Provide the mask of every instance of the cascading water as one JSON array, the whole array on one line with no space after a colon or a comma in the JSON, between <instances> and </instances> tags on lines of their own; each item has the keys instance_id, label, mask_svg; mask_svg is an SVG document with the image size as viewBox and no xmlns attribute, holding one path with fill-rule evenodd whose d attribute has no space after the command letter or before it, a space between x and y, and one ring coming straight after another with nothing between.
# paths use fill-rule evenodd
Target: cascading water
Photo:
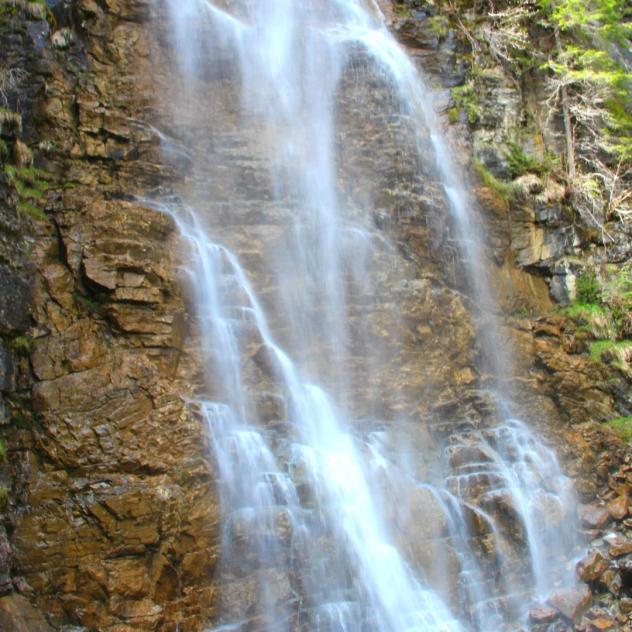
<instances>
[{"instance_id":1,"label":"cascading water","mask_svg":"<svg viewBox=\"0 0 632 632\"><path fill-rule=\"evenodd\" d=\"M497 377L492 387L500 412L485 427L457 426L441 448L412 440L422 421L408 418L406 389L375 377L399 347L395 336L370 337L385 308L380 302L386 267L396 277L399 255L375 225L376 208L370 196L339 173L354 166L340 163L341 90L374 81L384 126L414 138L412 172L423 171L440 186L467 269L468 284L483 314L494 312L482 248L471 206L432 109L432 98L410 60L386 30L378 6L361 0L238 0L213 3L207 0L156 0L156 10L168 15L170 41L180 79L173 78L171 134L160 132L166 155L190 168L184 203L154 203L174 217L189 253L188 270L206 376L194 405L209 426L217 465L222 508L221 629L380 631L503 630L520 617L531 597L543 597L553 588L571 580L564 566L574 553L573 492L552 454L523 423L504 419L512 403L500 382L510 364L491 333L480 334L485 371ZM419 460L431 463L422 473Z\"/></svg>"}]
</instances>

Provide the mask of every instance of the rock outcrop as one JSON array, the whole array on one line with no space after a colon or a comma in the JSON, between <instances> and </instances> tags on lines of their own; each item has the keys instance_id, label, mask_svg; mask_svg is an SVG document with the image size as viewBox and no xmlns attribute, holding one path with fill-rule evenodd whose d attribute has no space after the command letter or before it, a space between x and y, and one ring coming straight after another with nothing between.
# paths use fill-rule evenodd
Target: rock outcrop
<instances>
[{"instance_id":1,"label":"rock outcrop","mask_svg":"<svg viewBox=\"0 0 632 632\"><path fill-rule=\"evenodd\" d=\"M191 389L190 365L183 344L188 321L174 261L174 224L168 216L136 202L171 177L159 160L159 139L149 126L154 88L152 83L148 2L80 2L49 3L50 9L39 13L25 3L4 3L0 8L0 47L7 52L2 69L21 79L6 89L7 105L21 114L22 134L2 135L15 148L18 142L30 147L38 169L46 173L47 187L36 202L43 213L15 213L16 193L6 189L0 210L3 224L0 313L3 439L8 457L2 473L6 496L0 551L2 591L6 593L0 609L5 629L61 629L65 624L100 630L198 630L212 615L215 597L211 579L216 561L217 504L204 427L189 411L184 399Z\"/></svg>"}]
</instances>

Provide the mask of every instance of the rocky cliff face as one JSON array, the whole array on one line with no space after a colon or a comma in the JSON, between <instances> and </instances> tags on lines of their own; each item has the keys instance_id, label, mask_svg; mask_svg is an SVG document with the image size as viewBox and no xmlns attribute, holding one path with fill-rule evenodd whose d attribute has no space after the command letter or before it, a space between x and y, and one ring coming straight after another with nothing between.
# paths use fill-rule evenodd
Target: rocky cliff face
<instances>
[{"instance_id":1,"label":"rocky cliff face","mask_svg":"<svg viewBox=\"0 0 632 632\"><path fill-rule=\"evenodd\" d=\"M218 505L205 428L183 401L200 381L194 329L178 277L179 246L172 221L138 200L183 187L182 175L196 179L195 160L220 150L191 142L191 156L176 153L166 161L153 123L166 119L166 104L155 96L168 93L160 44L155 42L148 0L63 1L47 3L9 2L0 5L0 48L9 52L4 61L6 110L19 114L20 125L2 120L3 164L17 168L0 179L0 420L7 457L0 466L4 495L0 544L0 623L11 629L173 630L200 630L215 617ZM593 261L628 257L628 226L609 226L617 248L600 243L600 236L571 214L560 189L524 180L524 194L508 203L479 173L478 197L484 209L496 283L500 289L506 336L518 346L522 403L546 437L557 442L584 501L603 505L585 509L584 524L594 538L616 525L622 536L629 535L628 495L632 474L625 446L603 422L630 414L629 376L624 367L590 360L586 331L572 318L552 311L553 300L571 300L573 279ZM420 446L455 430L446 418L485 419L487 407L475 366L476 348L461 289L458 261L438 194L426 183L414 183L412 161L405 149L372 166L380 178L368 182L362 169L344 174L343 188L367 189L382 208L374 220L398 246L398 253L385 252L379 309L367 335L375 343L395 336L402 341L371 385L358 380L354 388L383 392L384 415L393 414L392 387L416 396L403 399L406 415L428 422L411 432ZM514 134L527 113L541 120L545 106L536 82L519 86L499 72L481 78L480 118L468 123L467 106L448 92L469 82L468 34L437 12L434 2L383 3L393 29L445 95L446 110L457 107L453 133L465 156L476 156L499 176L507 167L504 154L489 149ZM346 164L360 164L379 147L405 146L406 127L393 120L374 125L386 92L348 80L339 116L348 135L340 139ZM597 540L605 559L590 560L582 575L594 589L621 598L619 607L596 615L623 627L629 607L630 578L627 543ZM281 224L283 209L257 209L244 204L244 214L225 232L237 251L254 263L280 236L269 217ZM228 164L237 176L217 192L218 201L261 195L256 149L244 138L234 140L243 151L215 155L219 172ZM229 84L220 76L211 78L208 98L215 116L230 117ZM267 384L263 359L253 353L253 388ZM46 180L34 200L15 181ZM535 613L536 630L560 614ZM424 565L425 546L411 546L411 556ZM396 269L407 280L394 285L387 271ZM250 599L246 589L233 591L235 601Z\"/></svg>"},{"instance_id":2,"label":"rocky cliff face","mask_svg":"<svg viewBox=\"0 0 632 632\"><path fill-rule=\"evenodd\" d=\"M8 149L5 165L14 164L19 145L29 147L48 184L34 202L44 213L14 210L21 201L19 188L2 187L3 250L1 254L2 418L6 457L2 472L6 498L1 542L3 592L19 591L2 599L0 618L3 629L59 629L68 623L101 630L198 629L213 610L213 589L210 579L215 561L216 502L203 425L189 414L183 400L190 381L183 341L187 317L171 255L174 226L167 216L146 209L132 201L171 178L158 159L158 140L148 124L152 104L151 49L147 2L98 3L88 0L48 4L4 3L0 7L2 71L17 78L6 90L7 107L21 116L22 131L1 128ZM23 621L26 599L47 617Z\"/></svg>"}]
</instances>

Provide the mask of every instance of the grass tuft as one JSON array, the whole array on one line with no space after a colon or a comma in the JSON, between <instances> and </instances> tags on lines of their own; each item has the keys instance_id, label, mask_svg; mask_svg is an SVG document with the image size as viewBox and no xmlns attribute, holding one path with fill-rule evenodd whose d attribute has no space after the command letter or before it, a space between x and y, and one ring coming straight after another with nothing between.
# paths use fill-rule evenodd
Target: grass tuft
<instances>
[{"instance_id":1,"label":"grass tuft","mask_svg":"<svg viewBox=\"0 0 632 632\"><path fill-rule=\"evenodd\" d=\"M574 303L562 309L562 313L574 320L580 327L589 333L593 338L598 339L613 338L616 334L616 328L609 310L600 305L589 303Z\"/></svg>"},{"instance_id":2,"label":"grass tuft","mask_svg":"<svg viewBox=\"0 0 632 632\"><path fill-rule=\"evenodd\" d=\"M606 425L613 429L625 443L632 443L632 416L627 416L614 419L606 422Z\"/></svg>"},{"instance_id":3,"label":"grass tuft","mask_svg":"<svg viewBox=\"0 0 632 632\"><path fill-rule=\"evenodd\" d=\"M473 165L476 173L482 182L484 186L500 198L507 203L514 193L514 189L512 185L502 181L495 177L487 168L482 161L474 158Z\"/></svg>"}]
</instances>

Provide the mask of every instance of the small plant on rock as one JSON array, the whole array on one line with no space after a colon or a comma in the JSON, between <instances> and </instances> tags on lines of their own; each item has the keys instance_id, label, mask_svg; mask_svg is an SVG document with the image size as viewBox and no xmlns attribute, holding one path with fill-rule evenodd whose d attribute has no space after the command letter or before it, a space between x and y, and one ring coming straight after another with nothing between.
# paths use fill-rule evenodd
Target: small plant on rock
<instances>
[{"instance_id":1,"label":"small plant on rock","mask_svg":"<svg viewBox=\"0 0 632 632\"><path fill-rule=\"evenodd\" d=\"M476 173L482 182L483 186L490 190L490 191L504 202L507 203L515 191L511 183L504 182L495 177L489 170L482 161L475 159L473 161L473 166Z\"/></svg>"},{"instance_id":2,"label":"small plant on rock","mask_svg":"<svg viewBox=\"0 0 632 632\"><path fill-rule=\"evenodd\" d=\"M591 271L582 274L577 277L576 286L576 298L579 303L584 304L598 304L601 300L601 288L595 273Z\"/></svg>"},{"instance_id":3,"label":"small plant on rock","mask_svg":"<svg viewBox=\"0 0 632 632\"><path fill-rule=\"evenodd\" d=\"M606 424L615 431L624 442L628 443L632 443L632 416L625 416L608 421Z\"/></svg>"},{"instance_id":4,"label":"small plant on rock","mask_svg":"<svg viewBox=\"0 0 632 632\"><path fill-rule=\"evenodd\" d=\"M470 81L462 85L453 88L451 94L454 105L448 112L449 119L453 122L457 122L461 113L464 112L468 122L472 124L477 122L481 115L481 107L476 97L473 81Z\"/></svg>"},{"instance_id":5,"label":"small plant on rock","mask_svg":"<svg viewBox=\"0 0 632 632\"><path fill-rule=\"evenodd\" d=\"M505 152L505 157L513 178L516 178L527 173L532 173L541 176L546 175L552 170L556 163L556 158L547 152L542 158L535 156L526 153L519 144L513 141L508 141L506 144L507 148Z\"/></svg>"},{"instance_id":6,"label":"small plant on rock","mask_svg":"<svg viewBox=\"0 0 632 632\"><path fill-rule=\"evenodd\" d=\"M17 207L19 211L38 219L48 219L45 213L37 204L44 196L50 184L44 179L47 174L43 170L32 167L18 167L11 165L6 165L4 169L5 174L9 182L14 189L18 197Z\"/></svg>"}]
</instances>

